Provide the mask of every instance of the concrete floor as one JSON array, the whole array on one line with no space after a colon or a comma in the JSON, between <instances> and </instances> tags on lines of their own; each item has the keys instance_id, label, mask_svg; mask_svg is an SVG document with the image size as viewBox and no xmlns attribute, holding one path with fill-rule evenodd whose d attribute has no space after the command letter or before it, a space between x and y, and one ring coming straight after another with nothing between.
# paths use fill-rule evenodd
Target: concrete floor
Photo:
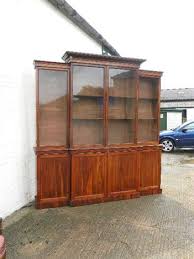
<instances>
[{"instance_id":1,"label":"concrete floor","mask_svg":"<svg viewBox=\"0 0 194 259\"><path fill-rule=\"evenodd\" d=\"M162 181L163 195L148 196L137 199L78 207L67 207L56 209L35 210L33 206L24 208L13 214L4 221L4 233L7 243L8 258L84 258L150 258L177 258L184 259L194 258L194 151L178 151L171 154L162 154Z\"/></svg>"}]
</instances>

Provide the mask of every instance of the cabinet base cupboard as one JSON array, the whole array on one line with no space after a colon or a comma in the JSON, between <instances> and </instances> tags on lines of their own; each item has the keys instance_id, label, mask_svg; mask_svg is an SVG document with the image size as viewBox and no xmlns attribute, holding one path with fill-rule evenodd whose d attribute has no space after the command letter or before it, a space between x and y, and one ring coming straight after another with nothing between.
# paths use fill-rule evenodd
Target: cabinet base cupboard
<instances>
[{"instance_id":1,"label":"cabinet base cupboard","mask_svg":"<svg viewBox=\"0 0 194 259\"><path fill-rule=\"evenodd\" d=\"M67 205L73 206L140 197L141 195L160 194L161 171L161 147L159 143L159 119L160 97L160 79L163 73L155 71L148 71L139 69L141 63L146 60L139 59L71 52L66 52L63 57L64 63L40 61L35 61L37 92L36 116L37 120L37 144L35 148L37 159L37 185L36 208L42 208L57 207Z\"/></svg>"}]
</instances>

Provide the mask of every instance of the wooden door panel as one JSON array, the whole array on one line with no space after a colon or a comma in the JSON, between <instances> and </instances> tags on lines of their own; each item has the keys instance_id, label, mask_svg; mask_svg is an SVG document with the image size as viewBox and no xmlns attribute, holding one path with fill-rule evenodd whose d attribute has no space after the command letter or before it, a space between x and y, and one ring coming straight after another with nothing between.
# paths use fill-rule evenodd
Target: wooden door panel
<instances>
[{"instance_id":1,"label":"wooden door panel","mask_svg":"<svg viewBox=\"0 0 194 259\"><path fill-rule=\"evenodd\" d=\"M69 194L69 159L68 155L54 156L56 155L42 155L44 156L39 156L37 162L37 169L38 173L37 176L38 180L37 197L39 201L42 205L39 206L43 207L47 207L47 203L53 207L57 206L57 203L60 207L60 203L63 205L68 202Z\"/></svg>"},{"instance_id":2,"label":"wooden door panel","mask_svg":"<svg viewBox=\"0 0 194 259\"><path fill-rule=\"evenodd\" d=\"M110 152L109 154L108 167L108 190L109 196L116 195L116 196L121 194L122 195L126 193L135 192L137 189L138 180L137 167L137 153L135 152Z\"/></svg>"},{"instance_id":3,"label":"wooden door panel","mask_svg":"<svg viewBox=\"0 0 194 259\"><path fill-rule=\"evenodd\" d=\"M160 150L156 150L152 151L151 150L147 151L144 151L139 153L139 157L140 177L140 190L143 191L150 193L157 189L160 190L160 173L161 169L160 162L161 164L160 158L161 160L161 155Z\"/></svg>"},{"instance_id":4,"label":"wooden door panel","mask_svg":"<svg viewBox=\"0 0 194 259\"><path fill-rule=\"evenodd\" d=\"M76 154L72 155L72 166L71 199L73 205L75 200L79 200L84 203L90 203L90 200L103 198L105 196L106 182L106 163L107 159L105 153L89 153L91 154L85 153L87 154Z\"/></svg>"}]
</instances>

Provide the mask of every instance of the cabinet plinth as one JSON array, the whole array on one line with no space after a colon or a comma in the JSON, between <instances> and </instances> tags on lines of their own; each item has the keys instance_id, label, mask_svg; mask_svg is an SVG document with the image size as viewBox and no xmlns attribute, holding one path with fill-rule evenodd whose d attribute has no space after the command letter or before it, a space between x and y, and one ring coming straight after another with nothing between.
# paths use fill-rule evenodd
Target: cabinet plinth
<instances>
[{"instance_id":1,"label":"cabinet plinth","mask_svg":"<svg viewBox=\"0 0 194 259\"><path fill-rule=\"evenodd\" d=\"M160 185L161 169L161 148L159 144L159 124L160 82L161 72L140 70L140 64L146 60L117 57L111 57L81 53L67 52L63 58L66 63L35 61L37 89L36 115L37 119L37 145L35 149L37 157L37 184L36 207L40 208L57 207L67 205L73 206L125 199L135 198L145 195L161 193Z\"/></svg>"}]
</instances>

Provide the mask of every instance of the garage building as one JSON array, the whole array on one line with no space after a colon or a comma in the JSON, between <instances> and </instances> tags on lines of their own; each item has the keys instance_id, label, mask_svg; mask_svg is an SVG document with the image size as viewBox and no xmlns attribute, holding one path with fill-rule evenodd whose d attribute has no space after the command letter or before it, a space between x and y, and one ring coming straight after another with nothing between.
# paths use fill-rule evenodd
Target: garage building
<instances>
[{"instance_id":1,"label":"garage building","mask_svg":"<svg viewBox=\"0 0 194 259\"><path fill-rule=\"evenodd\" d=\"M160 122L160 129L163 130L175 128L184 122L194 120L194 88L180 88L178 89L162 89L161 92L161 101Z\"/></svg>"}]
</instances>

